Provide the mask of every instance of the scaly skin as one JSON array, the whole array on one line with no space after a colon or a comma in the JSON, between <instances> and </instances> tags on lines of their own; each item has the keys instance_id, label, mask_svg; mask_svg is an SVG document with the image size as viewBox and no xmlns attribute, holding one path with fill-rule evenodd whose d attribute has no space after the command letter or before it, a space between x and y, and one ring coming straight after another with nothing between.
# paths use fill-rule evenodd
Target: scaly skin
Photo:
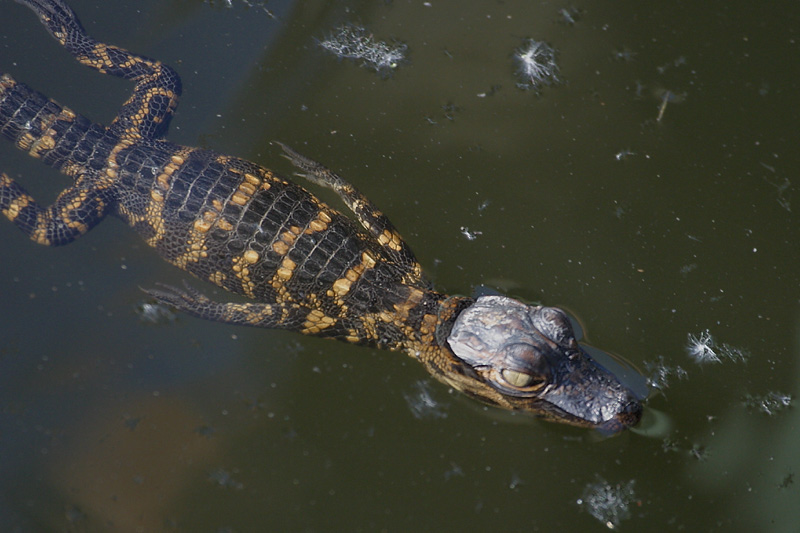
<instances>
[{"instance_id":1,"label":"scaly skin","mask_svg":"<svg viewBox=\"0 0 800 533\"><path fill-rule=\"evenodd\" d=\"M639 422L641 408L635 398L610 375L576 347L571 329L545 344L561 347L553 352L535 348L513 369L501 346L482 360L456 355L465 345L448 337L463 311L477 308L475 299L439 294L424 277L418 261L388 219L360 192L332 171L282 145L285 154L312 182L335 190L355 216L357 223L318 200L305 189L256 164L212 151L175 145L163 138L180 96L180 79L174 70L161 63L97 41L87 35L72 10L61 0L16 0L34 11L51 34L81 63L100 72L135 81L134 91L109 127L93 123L4 74L0 79L0 134L21 148L74 180L49 207L41 207L21 186L4 174L0 175L0 210L36 243L55 247L74 241L111 213L122 219L166 260L198 277L251 300L247 303L212 301L195 290L164 287L147 292L157 299L198 317L235 324L283 329L405 352L420 361L434 377L483 401L509 409L523 410L569 424L617 430ZM518 328L536 328L524 319L505 321L499 337L517 338ZM497 336L497 329L475 321L461 320L479 328L466 334ZM538 309L507 299L485 309ZM577 353L583 358L579 366L563 364ZM608 396L604 405L585 409Z\"/></svg>"}]
</instances>

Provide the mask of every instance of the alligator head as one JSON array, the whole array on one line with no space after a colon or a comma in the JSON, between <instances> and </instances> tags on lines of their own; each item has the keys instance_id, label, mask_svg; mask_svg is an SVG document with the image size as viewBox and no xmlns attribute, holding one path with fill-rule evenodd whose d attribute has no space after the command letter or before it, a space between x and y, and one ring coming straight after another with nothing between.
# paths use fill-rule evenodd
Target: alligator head
<instances>
[{"instance_id":1,"label":"alligator head","mask_svg":"<svg viewBox=\"0 0 800 533\"><path fill-rule=\"evenodd\" d=\"M641 418L642 408L637 396L584 351L578 343L567 315L557 308L528 305L504 296L483 296L459 313L446 335L446 343L456 358L450 363L460 367L460 379L444 378L454 387L487 403L514 410L529 412L548 419L577 426L597 428L604 432L613 433L637 424Z\"/></svg>"}]
</instances>

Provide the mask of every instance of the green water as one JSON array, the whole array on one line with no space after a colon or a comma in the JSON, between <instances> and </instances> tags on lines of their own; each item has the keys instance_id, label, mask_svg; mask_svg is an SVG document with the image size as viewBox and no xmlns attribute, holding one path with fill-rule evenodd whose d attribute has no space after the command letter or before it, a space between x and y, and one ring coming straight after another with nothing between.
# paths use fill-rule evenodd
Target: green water
<instances>
[{"instance_id":1,"label":"green water","mask_svg":"<svg viewBox=\"0 0 800 533\"><path fill-rule=\"evenodd\" d=\"M184 97L170 129L170 139L245 157L288 174L292 170L269 141L279 139L341 172L381 207L405 235L438 288L467 295L479 284L568 309L580 319L590 343L623 356L647 373L659 361L673 370L668 385L648 399L649 416L661 413L670 426L654 436L631 432L605 440L583 430L498 417L430 380L418 364L404 356L279 332L234 328L180 316L151 325L136 311L146 300L139 288L186 278L162 261L120 222L110 219L70 246L51 250L32 244L9 223L0 224L0 529L11 531L396 531L419 530L603 531L614 518L623 531L796 531L800 520L800 419L797 408L800 347L798 120L800 6L735 2L455 2L267 2L266 10L241 3L187 1L97 2L71 1L92 36L168 62L183 75ZM96 121L109 123L132 86L82 68L57 46L27 9L6 0L0 4L0 69ZM377 41L406 43L409 59L387 77L323 51L318 43L346 22L364 25ZM556 47L562 83L537 92L518 89L513 55L528 37ZM0 167L46 202L67 184L65 179L3 142ZM687 338L708 330L723 361L699 366L687 355ZM588 503L608 493L619 515L591 516ZM758 409L768 394L794 396L788 409ZM746 361L724 356L746 351Z\"/></svg>"}]
</instances>

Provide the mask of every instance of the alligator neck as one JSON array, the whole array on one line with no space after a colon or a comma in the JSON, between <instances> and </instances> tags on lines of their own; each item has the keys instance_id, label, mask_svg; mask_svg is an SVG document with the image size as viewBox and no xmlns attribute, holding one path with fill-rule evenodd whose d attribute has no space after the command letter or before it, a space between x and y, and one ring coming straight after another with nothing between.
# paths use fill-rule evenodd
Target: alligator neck
<instances>
[{"instance_id":1,"label":"alligator neck","mask_svg":"<svg viewBox=\"0 0 800 533\"><path fill-rule=\"evenodd\" d=\"M410 296L406 301L404 305L394 306L395 312L403 321L402 331L407 335L398 346L383 346L390 348L403 350L413 357L423 360L431 358L440 358L442 351L449 353L447 338L458 315L473 303L474 299L466 297L445 295L432 290L420 291L421 295L414 293L420 289L412 289Z\"/></svg>"}]
</instances>

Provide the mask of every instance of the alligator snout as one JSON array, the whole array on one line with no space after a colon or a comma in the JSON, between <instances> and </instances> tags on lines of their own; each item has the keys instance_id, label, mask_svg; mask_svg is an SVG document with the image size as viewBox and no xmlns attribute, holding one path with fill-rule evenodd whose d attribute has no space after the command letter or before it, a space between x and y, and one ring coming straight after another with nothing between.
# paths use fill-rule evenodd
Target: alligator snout
<instances>
[{"instance_id":1,"label":"alligator snout","mask_svg":"<svg viewBox=\"0 0 800 533\"><path fill-rule=\"evenodd\" d=\"M628 402L624 404L620 407L619 411L614 417L607 421L598 425L597 428L601 433L612 434L637 425L640 421L642 417L643 409L642 405L639 400L631 396Z\"/></svg>"}]
</instances>

